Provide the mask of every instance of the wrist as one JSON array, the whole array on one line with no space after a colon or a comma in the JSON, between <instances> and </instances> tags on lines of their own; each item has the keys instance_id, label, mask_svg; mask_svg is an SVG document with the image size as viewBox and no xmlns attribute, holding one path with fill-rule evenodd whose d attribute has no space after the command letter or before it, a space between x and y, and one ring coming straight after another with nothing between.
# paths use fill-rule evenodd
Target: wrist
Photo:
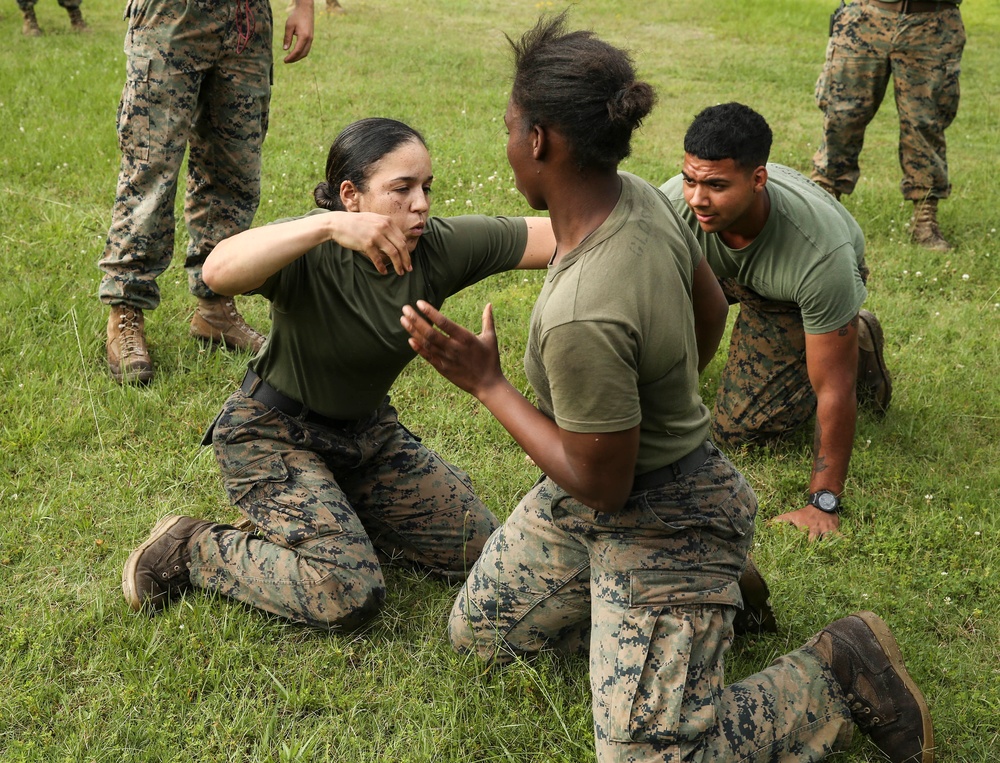
<instances>
[{"instance_id":1,"label":"wrist","mask_svg":"<svg viewBox=\"0 0 1000 763\"><path fill-rule=\"evenodd\" d=\"M828 514L838 514L843 510L843 506L838 495L832 491L827 489L820 489L810 493L806 504L815 508Z\"/></svg>"}]
</instances>

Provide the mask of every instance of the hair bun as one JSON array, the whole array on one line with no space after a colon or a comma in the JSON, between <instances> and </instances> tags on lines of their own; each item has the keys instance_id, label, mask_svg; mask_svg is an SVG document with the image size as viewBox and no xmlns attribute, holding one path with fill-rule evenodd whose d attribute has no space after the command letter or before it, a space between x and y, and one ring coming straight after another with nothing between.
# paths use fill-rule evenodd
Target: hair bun
<instances>
[{"instance_id":1,"label":"hair bun","mask_svg":"<svg viewBox=\"0 0 1000 763\"><path fill-rule=\"evenodd\" d=\"M634 127L639 125L644 117L650 113L655 103L655 92L649 83L633 80L617 91L608 104L609 117L615 122L624 123Z\"/></svg>"},{"instance_id":2,"label":"hair bun","mask_svg":"<svg viewBox=\"0 0 1000 763\"><path fill-rule=\"evenodd\" d=\"M327 181L321 181L316 187L313 194L315 202L318 207L329 210L335 210L339 209L339 197L336 197L331 194L331 187Z\"/></svg>"}]
</instances>

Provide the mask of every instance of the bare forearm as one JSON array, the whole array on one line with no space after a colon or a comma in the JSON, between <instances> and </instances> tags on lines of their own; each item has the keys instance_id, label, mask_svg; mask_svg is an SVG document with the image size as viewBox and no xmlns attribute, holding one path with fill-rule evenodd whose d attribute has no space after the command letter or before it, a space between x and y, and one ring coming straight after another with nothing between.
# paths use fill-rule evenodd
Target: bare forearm
<instances>
[{"instance_id":1,"label":"bare forearm","mask_svg":"<svg viewBox=\"0 0 1000 763\"><path fill-rule=\"evenodd\" d=\"M628 467L608 469L609 459L603 458L591 463L584 454L589 448L572 453L566 448L566 435L556 423L542 413L505 379L475 395L507 430L524 451L545 474L576 499L598 511L619 511L628 497L631 488L634 454ZM591 436L599 452L601 439L619 436L597 433Z\"/></svg>"},{"instance_id":2,"label":"bare forearm","mask_svg":"<svg viewBox=\"0 0 1000 763\"><path fill-rule=\"evenodd\" d=\"M217 293L229 296L248 292L260 286L272 275L311 249L329 238L329 227L325 219L328 215L317 215L284 223L265 226L245 231L220 242L206 260L203 270L203 279L208 286Z\"/></svg>"},{"instance_id":3,"label":"bare forearm","mask_svg":"<svg viewBox=\"0 0 1000 763\"><path fill-rule=\"evenodd\" d=\"M808 491L829 490L838 495L842 493L846 481L853 444L856 420L856 400L853 394L836 396L833 400L829 394L818 399L814 443L813 465Z\"/></svg>"}]
</instances>

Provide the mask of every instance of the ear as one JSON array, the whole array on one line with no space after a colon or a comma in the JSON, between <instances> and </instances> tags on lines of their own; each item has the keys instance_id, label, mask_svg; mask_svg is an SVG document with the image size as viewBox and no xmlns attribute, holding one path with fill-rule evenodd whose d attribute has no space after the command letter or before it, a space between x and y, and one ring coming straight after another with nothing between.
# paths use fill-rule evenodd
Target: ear
<instances>
[{"instance_id":1,"label":"ear","mask_svg":"<svg viewBox=\"0 0 1000 763\"><path fill-rule=\"evenodd\" d=\"M763 165L756 168L753 172L752 179L754 192L758 193L764 190L768 177L768 172L765 165L764 167Z\"/></svg>"},{"instance_id":2,"label":"ear","mask_svg":"<svg viewBox=\"0 0 1000 763\"><path fill-rule=\"evenodd\" d=\"M530 137L532 149L532 158L539 162L544 159L549 147L549 134L544 126L534 125L530 130Z\"/></svg>"},{"instance_id":3,"label":"ear","mask_svg":"<svg viewBox=\"0 0 1000 763\"><path fill-rule=\"evenodd\" d=\"M340 187L340 198L347 212L360 212L360 201L361 193L351 180L344 180Z\"/></svg>"}]
</instances>

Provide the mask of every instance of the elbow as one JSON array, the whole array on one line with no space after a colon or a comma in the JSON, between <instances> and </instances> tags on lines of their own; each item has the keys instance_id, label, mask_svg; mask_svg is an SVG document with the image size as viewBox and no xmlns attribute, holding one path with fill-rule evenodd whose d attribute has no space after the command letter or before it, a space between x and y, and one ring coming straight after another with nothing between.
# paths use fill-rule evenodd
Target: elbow
<instances>
[{"instance_id":1,"label":"elbow","mask_svg":"<svg viewBox=\"0 0 1000 763\"><path fill-rule=\"evenodd\" d=\"M596 500L585 503L588 507L599 513L608 513L612 514L621 512L625 507L627 500L627 495L625 499Z\"/></svg>"},{"instance_id":2,"label":"elbow","mask_svg":"<svg viewBox=\"0 0 1000 763\"><path fill-rule=\"evenodd\" d=\"M580 501L588 507L599 513L617 513L623 510L631 493L631 479L626 485L605 486L588 491L587 495L577 497Z\"/></svg>"},{"instance_id":3,"label":"elbow","mask_svg":"<svg viewBox=\"0 0 1000 763\"><path fill-rule=\"evenodd\" d=\"M216 294L224 296L234 296L237 292L233 291L228 285L228 280L225 275L225 269L221 262L221 258L212 256L216 253L214 251L207 258L202 267L202 281Z\"/></svg>"},{"instance_id":4,"label":"elbow","mask_svg":"<svg viewBox=\"0 0 1000 763\"><path fill-rule=\"evenodd\" d=\"M220 285L218 278L218 270L210 258L203 263L202 272L202 279L207 286L214 292L218 294Z\"/></svg>"}]
</instances>

